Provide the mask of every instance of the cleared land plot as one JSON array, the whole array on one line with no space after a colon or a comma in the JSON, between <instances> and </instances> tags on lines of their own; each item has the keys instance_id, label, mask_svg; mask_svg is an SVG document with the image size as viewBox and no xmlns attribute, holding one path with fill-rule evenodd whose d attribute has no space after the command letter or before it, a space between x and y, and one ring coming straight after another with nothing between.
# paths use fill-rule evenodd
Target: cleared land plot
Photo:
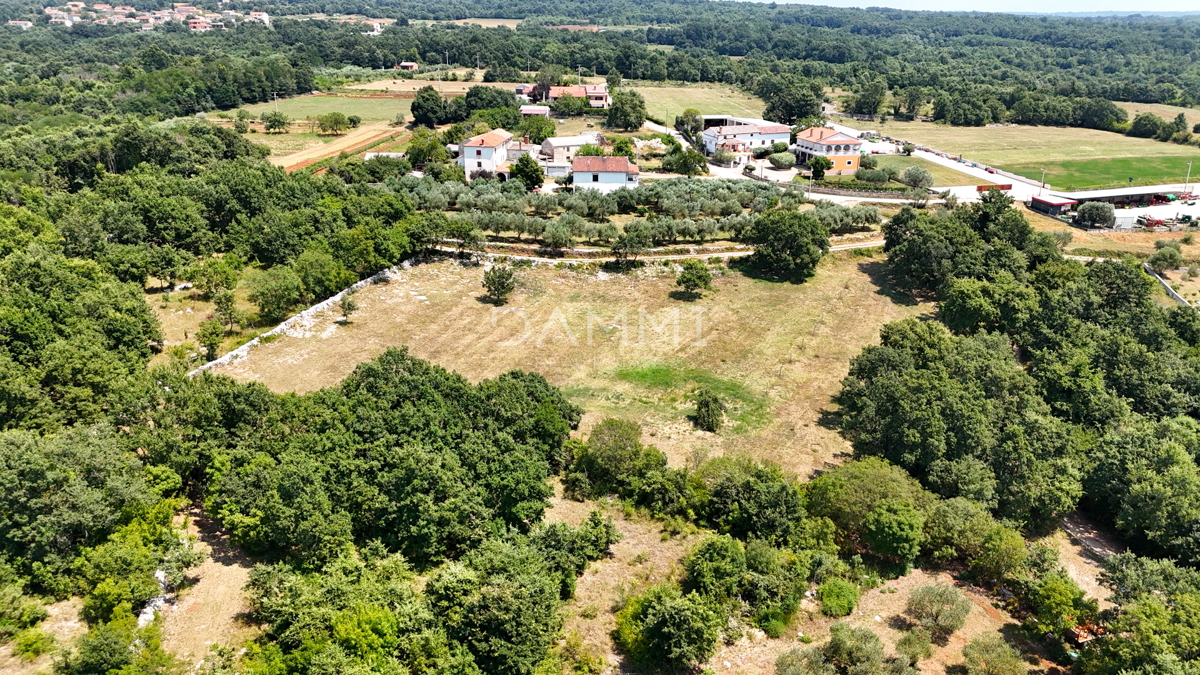
<instances>
[{"instance_id":1,"label":"cleared land plot","mask_svg":"<svg viewBox=\"0 0 1200 675\"><path fill-rule=\"evenodd\" d=\"M521 22L521 19L472 18L464 19L445 21L421 20L413 20L409 23L420 25L424 25L436 23L452 23L462 25L469 24L473 24L488 28L503 26L515 29Z\"/></svg>"},{"instance_id":2,"label":"cleared land plot","mask_svg":"<svg viewBox=\"0 0 1200 675\"><path fill-rule=\"evenodd\" d=\"M879 327L888 321L932 312L932 306L896 302L882 282L882 261L838 252L823 262L815 277L801 285L762 282L732 272L717 277L714 292L692 303L672 299L674 273L660 265L632 275L610 275L541 268L520 270L521 285L505 307L496 309L480 300L483 269L446 261L414 266L387 283L364 288L357 297L361 308L350 324L340 324L332 311L289 336L255 348L247 359L215 371L241 380L259 380L275 391L307 391L337 383L357 365L389 347L407 345L414 354L478 381L516 368L539 371L586 409L583 431L607 415L636 419L647 427L647 441L660 447L679 466L695 451L746 452L807 476L850 448L822 419L853 355L877 340ZM717 388L730 404L729 425L720 435L695 430L686 417L694 411L685 397L700 383ZM701 329L701 342L695 340L697 322Z\"/></svg>"},{"instance_id":3,"label":"cleared land plot","mask_svg":"<svg viewBox=\"0 0 1200 675\"><path fill-rule=\"evenodd\" d=\"M293 129L308 131L302 120L309 117L315 117L332 112L340 112L347 115L357 115L364 120L392 120L397 113L404 113L407 118L410 114L412 99L390 98L366 98L323 95L305 95L278 100L279 111L293 118ZM251 105L245 107L257 117L264 112L275 109L275 101Z\"/></svg>"},{"instance_id":4,"label":"cleared land plot","mask_svg":"<svg viewBox=\"0 0 1200 675\"><path fill-rule=\"evenodd\" d=\"M270 157L281 157L312 148L321 146L335 139L335 137L304 131L298 131L286 133L274 133L268 134L260 132L246 137L255 143L267 146L271 151Z\"/></svg>"},{"instance_id":5,"label":"cleared land plot","mask_svg":"<svg viewBox=\"0 0 1200 675\"><path fill-rule=\"evenodd\" d=\"M1077 189L1128 184L1131 177L1134 183L1146 184L1183 182L1189 161L1200 160L1199 148L1128 137L1110 132L1073 128L1015 126L997 127L955 127L924 122L889 122L880 129L883 133L988 164L1037 180L1041 178L1041 169L1046 168L1046 182L1058 189Z\"/></svg>"},{"instance_id":6,"label":"cleared land plot","mask_svg":"<svg viewBox=\"0 0 1200 675\"><path fill-rule=\"evenodd\" d=\"M1200 302L1200 277L1193 277L1184 269L1169 270L1162 275L1175 290L1187 300L1194 304Z\"/></svg>"},{"instance_id":7,"label":"cleared land plot","mask_svg":"<svg viewBox=\"0 0 1200 675\"><path fill-rule=\"evenodd\" d=\"M480 85L494 87L512 92L519 83L507 82L455 81L413 79L385 78L376 81L348 86L346 90L401 92L414 92L426 86L431 86L444 95L463 95L471 87ZM477 78L483 75L477 73Z\"/></svg>"},{"instance_id":8,"label":"cleared land plot","mask_svg":"<svg viewBox=\"0 0 1200 675\"><path fill-rule=\"evenodd\" d=\"M746 94L728 85L658 86L638 81L632 81L627 84L645 98L647 111L651 115L657 117L666 115L668 124L673 123L674 117L682 113L685 109L694 108L702 114L725 114L755 117L760 117L765 107L764 102L760 99Z\"/></svg>"}]
</instances>

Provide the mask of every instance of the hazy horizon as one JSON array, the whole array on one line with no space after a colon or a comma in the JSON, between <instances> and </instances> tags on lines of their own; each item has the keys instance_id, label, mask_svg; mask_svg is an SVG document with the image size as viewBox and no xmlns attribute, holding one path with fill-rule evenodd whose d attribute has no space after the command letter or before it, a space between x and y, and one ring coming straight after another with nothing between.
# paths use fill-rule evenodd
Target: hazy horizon
<instances>
[{"instance_id":1,"label":"hazy horizon","mask_svg":"<svg viewBox=\"0 0 1200 675\"><path fill-rule=\"evenodd\" d=\"M775 0L781 4L809 4L842 7L883 7L912 10L953 11L977 11L1019 13L1088 13L1117 12L1126 13L1175 12L1200 13L1194 0L1146 0L1136 3L1136 7L1131 7L1128 0L1011 0L1001 3L979 3L965 4L958 0L796 0L792 2L785 0Z\"/></svg>"}]
</instances>

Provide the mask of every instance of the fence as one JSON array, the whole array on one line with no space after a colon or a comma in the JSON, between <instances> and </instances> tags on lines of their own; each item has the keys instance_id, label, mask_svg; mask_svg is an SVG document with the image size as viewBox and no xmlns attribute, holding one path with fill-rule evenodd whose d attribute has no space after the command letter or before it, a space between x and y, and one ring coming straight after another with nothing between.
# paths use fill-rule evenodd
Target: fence
<instances>
[{"instance_id":1,"label":"fence","mask_svg":"<svg viewBox=\"0 0 1200 675\"><path fill-rule=\"evenodd\" d=\"M274 328L256 337L243 345L216 359L208 362L187 373L188 378L194 376L208 369L237 362L248 356L250 351L265 339L287 334L290 329L310 326L315 322L317 314L332 309L347 293L356 291L368 285L385 281L392 275L411 267L412 260L406 260L399 265L383 270L368 278L358 282L331 297L308 308L287 319Z\"/></svg>"},{"instance_id":2,"label":"fence","mask_svg":"<svg viewBox=\"0 0 1200 675\"><path fill-rule=\"evenodd\" d=\"M1148 264L1143 263L1144 270L1161 284L1169 296L1176 302L1185 306L1192 306L1191 303L1184 298L1174 289L1170 286L1169 282L1152 269Z\"/></svg>"}]
</instances>

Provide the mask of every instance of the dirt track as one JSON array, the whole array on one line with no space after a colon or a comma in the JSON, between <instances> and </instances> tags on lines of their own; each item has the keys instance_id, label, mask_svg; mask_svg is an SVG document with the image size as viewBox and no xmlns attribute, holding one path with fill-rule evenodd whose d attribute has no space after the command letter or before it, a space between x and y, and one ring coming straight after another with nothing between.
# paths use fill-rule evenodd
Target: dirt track
<instances>
[{"instance_id":1,"label":"dirt track","mask_svg":"<svg viewBox=\"0 0 1200 675\"><path fill-rule=\"evenodd\" d=\"M405 133L403 129L390 126L387 121L377 121L364 124L356 129L333 141L281 157L271 157L268 161L290 172L303 168L321 160L345 152L351 153L383 138L392 137Z\"/></svg>"}]
</instances>

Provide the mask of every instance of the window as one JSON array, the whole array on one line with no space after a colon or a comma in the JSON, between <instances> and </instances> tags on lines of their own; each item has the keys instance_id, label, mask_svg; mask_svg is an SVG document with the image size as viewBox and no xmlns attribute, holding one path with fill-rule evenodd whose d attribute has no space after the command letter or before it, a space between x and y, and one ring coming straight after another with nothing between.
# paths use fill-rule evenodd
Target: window
<instances>
[{"instance_id":1,"label":"window","mask_svg":"<svg viewBox=\"0 0 1200 675\"><path fill-rule=\"evenodd\" d=\"M598 174L592 174L592 182L597 182L599 181L599 177Z\"/></svg>"},{"instance_id":2,"label":"window","mask_svg":"<svg viewBox=\"0 0 1200 675\"><path fill-rule=\"evenodd\" d=\"M482 151L477 149L475 152L477 157L481 156L482 152Z\"/></svg>"},{"instance_id":3,"label":"window","mask_svg":"<svg viewBox=\"0 0 1200 675\"><path fill-rule=\"evenodd\" d=\"M846 163L847 166L852 166L853 162L852 160L847 160Z\"/></svg>"},{"instance_id":4,"label":"window","mask_svg":"<svg viewBox=\"0 0 1200 675\"><path fill-rule=\"evenodd\" d=\"M481 168L482 166L482 162L478 162L477 160L477 168Z\"/></svg>"},{"instance_id":5,"label":"window","mask_svg":"<svg viewBox=\"0 0 1200 675\"><path fill-rule=\"evenodd\" d=\"M628 175L627 177L628 181L630 181L631 182L636 180L636 176L634 175Z\"/></svg>"}]
</instances>

